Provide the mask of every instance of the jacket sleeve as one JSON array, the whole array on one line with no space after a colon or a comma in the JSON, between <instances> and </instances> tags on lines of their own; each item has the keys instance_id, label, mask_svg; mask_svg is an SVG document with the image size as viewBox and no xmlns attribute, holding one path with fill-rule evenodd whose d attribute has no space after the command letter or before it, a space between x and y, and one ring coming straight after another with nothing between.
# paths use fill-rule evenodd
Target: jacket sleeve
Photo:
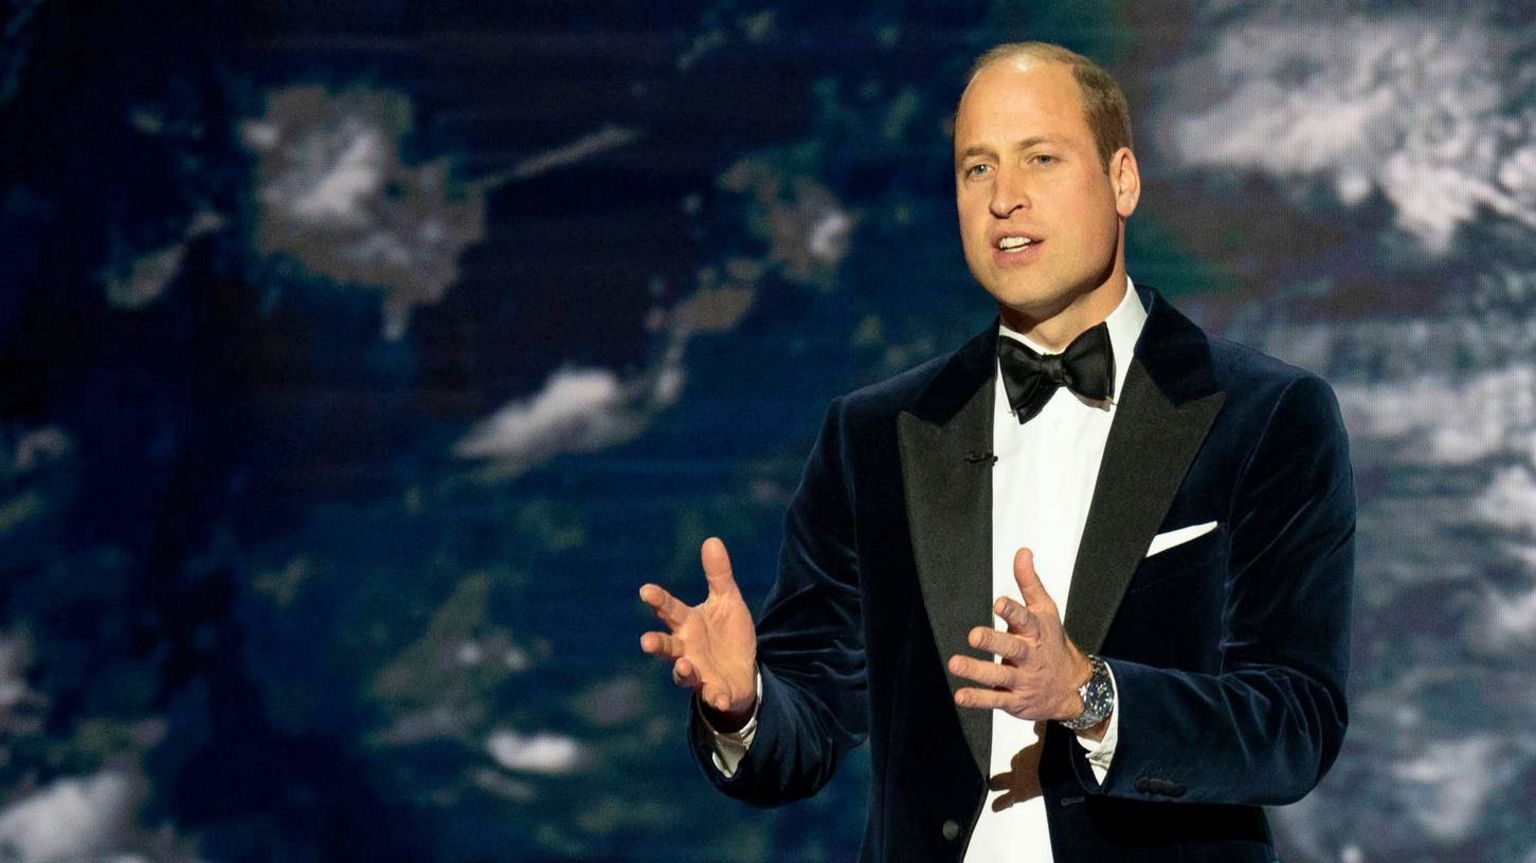
<instances>
[{"instance_id":1,"label":"jacket sleeve","mask_svg":"<svg viewBox=\"0 0 1536 863\"><path fill-rule=\"evenodd\" d=\"M1196 673L1104 657L1114 673L1122 716L1115 760L1101 785L1077 747L1071 747L1075 774L1089 793L1152 800L1231 804L1279 805L1299 800L1319 782L1339 752L1347 726L1346 685L1354 560L1355 500L1346 436L1333 393L1321 379L1309 376L1291 381L1279 396L1238 475L1229 514L1230 542L1225 596L1221 610L1218 672Z\"/></svg>"},{"instance_id":2,"label":"jacket sleeve","mask_svg":"<svg viewBox=\"0 0 1536 863\"><path fill-rule=\"evenodd\" d=\"M758 806L777 805L808 797L827 783L843 755L866 738L868 722L865 664L851 489L846 461L842 401L833 401L787 513L776 582L756 620L759 671L762 676L762 696L757 713L758 726L751 745L734 774L727 779L712 763L708 735L699 733L697 711L690 711L689 741L704 772L725 794Z\"/></svg>"}]
</instances>

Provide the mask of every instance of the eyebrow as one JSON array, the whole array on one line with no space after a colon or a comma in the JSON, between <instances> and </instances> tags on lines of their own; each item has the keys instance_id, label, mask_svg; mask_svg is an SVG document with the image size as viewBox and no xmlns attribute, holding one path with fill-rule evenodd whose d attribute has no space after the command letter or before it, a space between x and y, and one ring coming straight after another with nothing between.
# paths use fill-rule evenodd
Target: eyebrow
<instances>
[{"instance_id":1,"label":"eyebrow","mask_svg":"<svg viewBox=\"0 0 1536 863\"><path fill-rule=\"evenodd\" d=\"M956 155L956 165L974 156L983 155L990 155L994 152L991 147L983 145L974 145ZM1053 142L1053 138L1049 136L1033 136L1019 140L1013 145L1013 149L1018 150L1028 149L1039 144Z\"/></svg>"}]
</instances>

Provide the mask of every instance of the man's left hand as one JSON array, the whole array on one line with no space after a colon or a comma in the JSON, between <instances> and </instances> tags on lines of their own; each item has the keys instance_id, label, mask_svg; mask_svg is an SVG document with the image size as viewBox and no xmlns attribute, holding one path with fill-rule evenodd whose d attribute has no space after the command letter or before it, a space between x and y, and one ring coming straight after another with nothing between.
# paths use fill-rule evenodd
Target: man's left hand
<instances>
[{"instance_id":1,"label":"man's left hand","mask_svg":"<svg viewBox=\"0 0 1536 863\"><path fill-rule=\"evenodd\" d=\"M1080 715L1084 707L1077 690L1092 675L1092 666L1064 632L1058 608L1044 588L1034 568L1031 550L1021 547L1014 559L1014 576L1026 605L1007 597L999 597L994 604L994 612L1007 623L1007 631L978 626L969 632L969 646L1000 656L1001 664L961 655L951 656L948 669L954 674L989 688L962 687L955 694L955 701L960 707L1001 710L1027 721L1072 719Z\"/></svg>"}]
</instances>

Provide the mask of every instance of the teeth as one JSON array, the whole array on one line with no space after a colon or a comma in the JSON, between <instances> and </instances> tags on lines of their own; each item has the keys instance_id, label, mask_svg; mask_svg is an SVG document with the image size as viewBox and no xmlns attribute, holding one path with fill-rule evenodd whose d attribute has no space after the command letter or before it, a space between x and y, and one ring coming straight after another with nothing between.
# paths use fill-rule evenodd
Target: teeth
<instances>
[{"instance_id":1,"label":"teeth","mask_svg":"<svg viewBox=\"0 0 1536 863\"><path fill-rule=\"evenodd\" d=\"M1018 249L1028 245L1032 242L1029 238L1013 236L1001 238L998 242L998 248L1004 251Z\"/></svg>"}]
</instances>

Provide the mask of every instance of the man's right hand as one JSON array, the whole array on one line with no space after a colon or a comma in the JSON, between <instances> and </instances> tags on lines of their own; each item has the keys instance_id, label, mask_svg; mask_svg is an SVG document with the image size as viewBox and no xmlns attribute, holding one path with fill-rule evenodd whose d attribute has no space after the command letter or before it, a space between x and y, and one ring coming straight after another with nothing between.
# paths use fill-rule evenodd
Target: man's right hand
<instances>
[{"instance_id":1,"label":"man's right hand","mask_svg":"<svg viewBox=\"0 0 1536 863\"><path fill-rule=\"evenodd\" d=\"M712 709L711 721L719 731L734 731L746 723L754 711L756 699L756 652L755 629L750 613L736 585L725 546L721 540L712 536L701 546L701 558L709 592L703 603L690 607L656 584L642 585L639 595L671 632L645 632L639 641L643 652L672 663L673 682L696 692L705 706Z\"/></svg>"}]
</instances>

